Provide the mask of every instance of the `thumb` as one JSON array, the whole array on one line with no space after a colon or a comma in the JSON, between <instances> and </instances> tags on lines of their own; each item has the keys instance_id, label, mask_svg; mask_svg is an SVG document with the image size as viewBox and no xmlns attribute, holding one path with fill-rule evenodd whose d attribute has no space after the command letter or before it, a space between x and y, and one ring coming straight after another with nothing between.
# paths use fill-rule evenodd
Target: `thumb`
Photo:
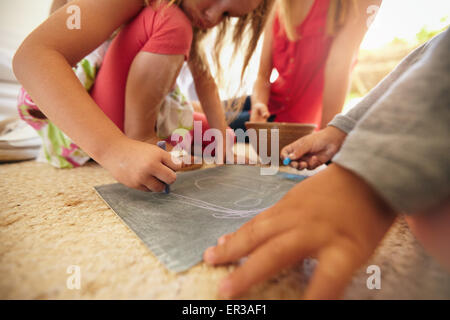
<instances>
[{"instance_id":1,"label":"thumb","mask_svg":"<svg viewBox=\"0 0 450 320\"><path fill-rule=\"evenodd\" d=\"M288 157L292 160L297 160L304 156L305 154L309 153L311 149L311 145L308 139L301 138L296 141L288 145L282 149L281 154L282 158L284 159Z\"/></svg>"}]
</instances>

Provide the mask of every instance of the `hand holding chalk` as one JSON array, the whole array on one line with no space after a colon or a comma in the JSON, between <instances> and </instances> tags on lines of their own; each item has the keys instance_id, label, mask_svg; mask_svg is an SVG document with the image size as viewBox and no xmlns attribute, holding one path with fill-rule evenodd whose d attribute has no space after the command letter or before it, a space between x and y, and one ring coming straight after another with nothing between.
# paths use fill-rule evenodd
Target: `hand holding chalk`
<instances>
[{"instance_id":1,"label":"hand holding chalk","mask_svg":"<svg viewBox=\"0 0 450 320\"><path fill-rule=\"evenodd\" d=\"M281 151L281 156L284 160L283 165L289 165L299 170L307 169L312 170L320 166L329 162L340 149L347 136L344 132L332 126L330 126L322 130L303 137L292 143L284 147Z\"/></svg>"},{"instance_id":2,"label":"hand holding chalk","mask_svg":"<svg viewBox=\"0 0 450 320\"><path fill-rule=\"evenodd\" d=\"M166 142L164 141L159 141L158 143L157 141L157 146L165 151L166 151ZM166 185L165 187L165 191L163 191L167 194L171 193L170 192L170 186L168 184L164 184Z\"/></svg>"}]
</instances>

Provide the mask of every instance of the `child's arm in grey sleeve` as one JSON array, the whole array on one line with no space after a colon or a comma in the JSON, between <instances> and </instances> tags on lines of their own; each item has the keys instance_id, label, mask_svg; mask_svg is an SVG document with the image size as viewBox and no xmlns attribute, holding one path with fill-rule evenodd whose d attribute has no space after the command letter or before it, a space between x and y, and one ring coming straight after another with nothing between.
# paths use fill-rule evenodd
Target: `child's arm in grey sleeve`
<instances>
[{"instance_id":1,"label":"child's arm in grey sleeve","mask_svg":"<svg viewBox=\"0 0 450 320\"><path fill-rule=\"evenodd\" d=\"M347 134L352 131L356 124L366 113L387 91L403 74L423 56L430 44L431 43L426 43L415 50L411 53L384 79L372 90L366 95L364 99L353 108L346 114L339 114L327 125L336 127Z\"/></svg>"},{"instance_id":2,"label":"child's arm in grey sleeve","mask_svg":"<svg viewBox=\"0 0 450 320\"><path fill-rule=\"evenodd\" d=\"M360 176L370 185L398 212L414 213L438 207L450 198L450 69L450 29L436 37L422 58L401 75L397 81L384 93L357 123L333 161Z\"/></svg>"}]
</instances>

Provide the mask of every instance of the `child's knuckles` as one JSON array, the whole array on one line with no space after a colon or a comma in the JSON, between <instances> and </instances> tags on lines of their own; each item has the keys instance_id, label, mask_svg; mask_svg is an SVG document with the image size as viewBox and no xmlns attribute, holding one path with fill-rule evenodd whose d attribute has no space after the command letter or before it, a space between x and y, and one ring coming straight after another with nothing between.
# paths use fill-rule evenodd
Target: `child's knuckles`
<instances>
[{"instance_id":1,"label":"child's knuckles","mask_svg":"<svg viewBox=\"0 0 450 320\"><path fill-rule=\"evenodd\" d=\"M144 176L152 173L156 171L157 170L157 166L154 161L148 161L144 166L141 171L141 175L142 173Z\"/></svg>"},{"instance_id":2,"label":"child's knuckles","mask_svg":"<svg viewBox=\"0 0 450 320\"><path fill-rule=\"evenodd\" d=\"M183 164L183 162L181 159L173 157L170 153L169 156L168 154L164 160L165 163L168 164L169 167L174 170L178 170L182 168Z\"/></svg>"},{"instance_id":3,"label":"child's knuckles","mask_svg":"<svg viewBox=\"0 0 450 320\"><path fill-rule=\"evenodd\" d=\"M135 189L146 192L150 191L148 188L142 185L139 185L135 187Z\"/></svg>"},{"instance_id":4,"label":"child's knuckles","mask_svg":"<svg viewBox=\"0 0 450 320\"><path fill-rule=\"evenodd\" d=\"M164 185L160 182L155 179L156 178L150 177L152 178L147 179L144 184L148 189L154 192L162 192L164 189Z\"/></svg>"},{"instance_id":5,"label":"child's knuckles","mask_svg":"<svg viewBox=\"0 0 450 320\"><path fill-rule=\"evenodd\" d=\"M281 154L286 157L290 155L295 149L295 144L293 143L291 144L290 144L286 146L282 149Z\"/></svg>"},{"instance_id":6,"label":"child's knuckles","mask_svg":"<svg viewBox=\"0 0 450 320\"><path fill-rule=\"evenodd\" d=\"M150 174L149 175L149 170L139 170L137 173L135 178L134 181L135 184L143 185L147 185L146 184L149 178Z\"/></svg>"},{"instance_id":7,"label":"child's knuckles","mask_svg":"<svg viewBox=\"0 0 450 320\"><path fill-rule=\"evenodd\" d=\"M167 177L167 181L165 181L169 184L171 184L175 183L175 182L177 178L176 174L173 172L171 172Z\"/></svg>"},{"instance_id":8,"label":"child's knuckles","mask_svg":"<svg viewBox=\"0 0 450 320\"><path fill-rule=\"evenodd\" d=\"M134 189L143 191L147 191L146 188L145 188L137 181L130 181L132 182L123 183L128 187Z\"/></svg>"},{"instance_id":9,"label":"child's knuckles","mask_svg":"<svg viewBox=\"0 0 450 320\"><path fill-rule=\"evenodd\" d=\"M147 186L151 191L156 192L162 192L164 189L164 185L156 183L152 184L151 186Z\"/></svg>"},{"instance_id":10,"label":"child's knuckles","mask_svg":"<svg viewBox=\"0 0 450 320\"><path fill-rule=\"evenodd\" d=\"M314 170L317 166L318 168L319 163L313 158L309 160L308 163L308 170Z\"/></svg>"},{"instance_id":11,"label":"child's knuckles","mask_svg":"<svg viewBox=\"0 0 450 320\"><path fill-rule=\"evenodd\" d=\"M172 168L173 170L178 171L182 169L184 165L182 161L177 162L179 161L175 162L173 162L173 166Z\"/></svg>"},{"instance_id":12,"label":"child's knuckles","mask_svg":"<svg viewBox=\"0 0 450 320\"><path fill-rule=\"evenodd\" d=\"M129 188L138 189L142 186L138 179L136 174L129 176L127 176L124 180L120 175L119 177L115 177L118 181Z\"/></svg>"},{"instance_id":13,"label":"child's knuckles","mask_svg":"<svg viewBox=\"0 0 450 320\"><path fill-rule=\"evenodd\" d=\"M325 163L329 160L330 160L332 156L331 156L327 153L323 152L319 154L318 157L317 157L320 163Z\"/></svg>"},{"instance_id":14,"label":"child's knuckles","mask_svg":"<svg viewBox=\"0 0 450 320\"><path fill-rule=\"evenodd\" d=\"M307 146L302 142L297 142L295 146L292 149L292 153L295 159L299 159L300 158L306 153L307 153Z\"/></svg>"},{"instance_id":15,"label":"child's knuckles","mask_svg":"<svg viewBox=\"0 0 450 320\"><path fill-rule=\"evenodd\" d=\"M258 244L259 242L260 236L263 232L263 230L261 230L260 224L257 224L257 219L252 219L254 220L251 220L244 226L239 234L242 243L248 246L254 246Z\"/></svg>"},{"instance_id":16,"label":"child's knuckles","mask_svg":"<svg viewBox=\"0 0 450 320\"><path fill-rule=\"evenodd\" d=\"M295 161L292 161L290 164L291 167L297 169L299 166L299 162Z\"/></svg>"}]
</instances>

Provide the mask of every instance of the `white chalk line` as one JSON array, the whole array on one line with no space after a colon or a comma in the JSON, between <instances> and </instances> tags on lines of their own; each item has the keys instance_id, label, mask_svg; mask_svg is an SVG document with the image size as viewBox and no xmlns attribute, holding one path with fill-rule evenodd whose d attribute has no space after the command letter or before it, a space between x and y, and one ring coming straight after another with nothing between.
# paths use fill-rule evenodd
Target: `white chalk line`
<instances>
[{"instance_id":1,"label":"white chalk line","mask_svg":"<svg viewBox=\"0 0 450 320\"><path fill-rule=\"evenodd\" d=\"M208 202L178 194L172 192L170 195L183 200L177 200L185 204L200 208L214 212L213 217L221 219L235 219L251 217L269 208L261 208L249 210L237 210L219 206L212 204ZM174 199L165 199L158 198L159 200L172 201Z\"/></svg>"}]
</instances>

